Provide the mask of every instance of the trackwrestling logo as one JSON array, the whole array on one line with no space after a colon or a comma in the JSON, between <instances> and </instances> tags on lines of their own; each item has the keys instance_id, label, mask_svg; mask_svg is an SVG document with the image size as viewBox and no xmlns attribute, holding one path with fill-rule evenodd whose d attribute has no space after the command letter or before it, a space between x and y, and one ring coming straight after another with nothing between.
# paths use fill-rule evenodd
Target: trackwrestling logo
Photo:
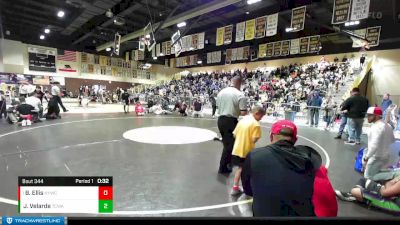
<instances>
[{"instance_id":1,"label":"trackwrestling logo","mask_svg":"<svg viewBox=\"0 0 400 225\"><path fill-rule=\"evenodd\" d=\"M2 220L2 224L5 225L5 224L12 225L21 225L19 224L28 225L46 224L59 225L64 225L64 217L3 217Z\"/></svg>"}]
</instances>

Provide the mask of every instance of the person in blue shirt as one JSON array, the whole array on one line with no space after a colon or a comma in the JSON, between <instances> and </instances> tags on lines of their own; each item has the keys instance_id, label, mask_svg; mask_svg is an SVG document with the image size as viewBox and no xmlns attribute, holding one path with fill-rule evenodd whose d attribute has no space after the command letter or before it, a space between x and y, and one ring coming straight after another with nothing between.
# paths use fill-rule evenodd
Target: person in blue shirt
<instances>
[{"instance_id":1,"label":"person in blue shirt","mask_svg":"<svg viewBox=\"0 0 400 225\"><path fill-rule=\"evenodd\" d=\"M383 112L383 117L381 118L385 119L386 117L386 112L389 106L392 105L392 100L390 98L390 94L386 93L388 94L386 94L383 96L383 100L381 104L381 108Z\"/></svg>"},{"instance_id":2,"label":"person in blue shirt","mask_svg":"<svg viewBox=\"0 0 400 225\"><path fill-rule=\"evenodd\" d=\"M313 127L315 124L315 127L318 127L319 121L319 111L322 104L322 99L317 91L314 91L309 99L307 103L308 108L309 106L310 118L310 127Z\"/></svg>"}]
</instances>

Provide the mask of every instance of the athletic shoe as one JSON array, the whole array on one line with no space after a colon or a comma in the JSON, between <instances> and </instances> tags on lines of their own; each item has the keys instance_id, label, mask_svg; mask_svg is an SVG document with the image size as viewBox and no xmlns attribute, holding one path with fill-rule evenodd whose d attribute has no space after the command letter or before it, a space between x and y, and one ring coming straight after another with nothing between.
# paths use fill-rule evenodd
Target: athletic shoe
<instances>
[{"instance_id":1,"label":"athletic shoe","mask_svg":"<svg viewBox=\"0 0 400 225\"><path fill-rule=\"evenodd\" d=\"M231 190L231 193L229 193L233 196L235 196L243 193L243 192L239 186L233 186Z\"/></svg>"},{"instance_id":2,"label":"athletic shoe","mask_svg":"<svg viewBox=\"0 0 400 225\"><path fill-rule=\"evenodd\" d=\"M21 123L21 126L24 127L27 125L27 120L23 120Z\"/></svg>"},{"instance_id":3,"label":"athletic shoe","mask_svg":"<svg viewBox=\"0 0 400 225\"><path fill-rule=\"evenodd\" d=\"M335 195L336 193L337 198L343 201L346 201L351 202L356 201L356 199L353 195L352 197L352 194L348 192L346 193L347 192L342 192L338 190L335 190Z\"/></svg>"},{"instance_id":4,"label":"athletic shoe","mask_svg":"<svg viewBox=\"0 0 400 225\"><path fill-rule=\"evenodd\" d=\"M353 145L354 146L356 144L355 141L345 141L344 144L349 145Z\"/></svg>"},{"instance_id":5,"label":"athletic shoe","mask_svg":"<svg viewBox=\"0 0 400 225\"><path fill-rule=\"evenodd\" d=\"M31 126L32 124L33 123L29 120L27 120L26 123L27 126Z\"/></svg>"},{"instance_id":6,"label":"athletic shoe","mask_svg":"<svg viewBox=\"0 0 400 225\"><path fill-rule=\"evenodd\" d=\"M343 137L341 135L337 135L334 139L341 139Z\"/></svg>"}]
</instances>

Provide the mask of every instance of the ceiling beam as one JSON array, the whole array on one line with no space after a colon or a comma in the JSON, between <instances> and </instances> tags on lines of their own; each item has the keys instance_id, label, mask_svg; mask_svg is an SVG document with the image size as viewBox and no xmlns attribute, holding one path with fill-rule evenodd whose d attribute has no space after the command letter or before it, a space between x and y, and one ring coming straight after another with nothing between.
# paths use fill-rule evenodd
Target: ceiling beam
<instances>
[{"instance_id":1,"label":"ceiling beam","mask_svg":"<svg viewBox=\"0 0 400 225\"><path fill-rule=\"evenodd\" d=\"M185 21L216 10L241 2L243 0L224 0L220 1L216 0L207 4L202 5L186 12L180 14L170 19L163 24L160 28L161 29L174 25L183 21ZM121 43L137 38L144 34L144 30L143 29L139 29L139 30L126 35L121 38ZM113 42L109 42L104 44L97 47L96 49L97 51L101 51L108 47L112 46ZM153 24L153 29L157 29L160 24L161 23L155 23L157 24Z\"/></svg>"}]
</instances>

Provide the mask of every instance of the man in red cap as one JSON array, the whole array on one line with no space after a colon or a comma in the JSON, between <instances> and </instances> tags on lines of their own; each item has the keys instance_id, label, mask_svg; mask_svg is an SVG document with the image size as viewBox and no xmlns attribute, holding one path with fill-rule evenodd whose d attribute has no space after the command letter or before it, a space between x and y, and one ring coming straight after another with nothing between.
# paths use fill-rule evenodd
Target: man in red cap
<instances>
[{"instance_id":1,"label":"man in red cap","mask_svg":"<svg viewBox=\"0 0 400 225\"><path fill-rule=\"evenodd\" d=\"M383 113L381 107L370 107L367 111L368 122L372 124L369 131L368 136L368 144L367 148L364 152L363 160L364 174L364 178L371 179L375 175L389 163L390 149L390 145L394 143L395 141L393 130L390 125L389 125L382 120L382 115Z\"/></svg>"},{"instance_id":2,"label":"man in red cap","mask_svg":"<svg viewBox=\"0 0 400 225\"><path fill-rule=\"evenodd\" d=\"M259 217L290 216L315 216L313 201L314 184L316 171L321 167L322 159L318 152L307 146L294 146L297 140L297 128L295 124L290 121L283 120L275 123L271 128L270 137L271 144L264 147L255 149L248 154L244 163L242 173L242 183L245 194L249 196L253 196L253 215Z\"/></svg>"}]
</instances>

